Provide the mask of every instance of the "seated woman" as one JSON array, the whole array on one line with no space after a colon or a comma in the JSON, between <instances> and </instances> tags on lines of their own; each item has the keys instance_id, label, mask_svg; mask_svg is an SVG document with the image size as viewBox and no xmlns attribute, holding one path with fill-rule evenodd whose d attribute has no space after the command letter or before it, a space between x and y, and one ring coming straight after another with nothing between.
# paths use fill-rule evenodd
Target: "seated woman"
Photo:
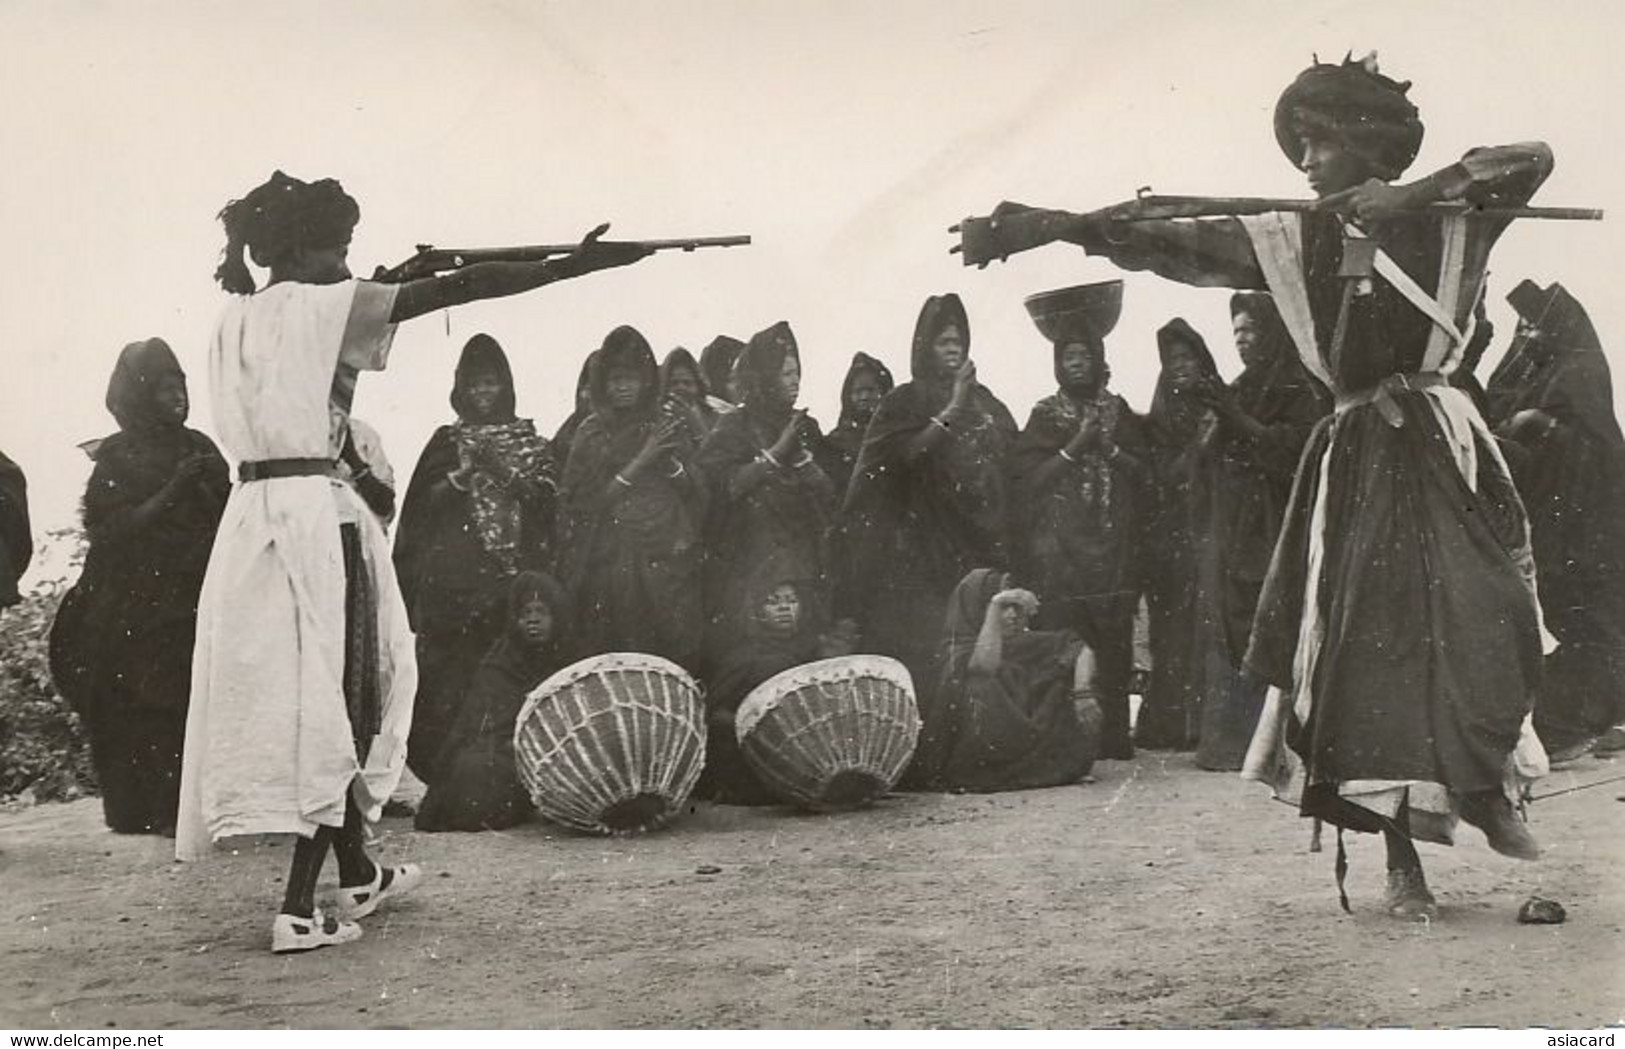
<instances>
[{"instance_id":1,"label":"seated woman","mask_svg":"<svg viewBox=\"0 0 1625 1049\"><path fill-rule=\"evenodd\" d=\"M936 787L981 792L992 792L1071 784L1088 774L1099 750L1102 714L1095 697L1096 660L1092 651L1071 631L1032 631L1028 625L1039 605L1031 591L1011 588L1007 573L981 568L965 575L949 601L945 629L942 676L934 712L939 723L933 726L945 752Z\"/></svg>"},{"instance_id":2,"label":"seated woman","mask_svg":"<svg viewBox=\"0 0 1625 1049\"><path fill-rule=\"evenodd\" d=\"M726 804L765 805L777 801L745 762L735 734L735 719L740 705L755 688L781 672L812 661L851 654L854 648L850 625L820 637L811 632L802 596L795 583L786 581L771 585L758 597L753 618L739 642L723 656L711 681L707 701L708 715L707 757L695 795Z\"/></svg>"},{"instance_id":3,"label":"seated woman","mask_svg":"<svg viewBox=\"0 0 1625 1049\"><path fill-rule=\"evenodd\" d=\"M533 808L516 770L513 743L516 717L530 691L567 663L562 629L568 606L562 588L549 575L526 571L515 577L508 590L506 630L481 661L434 763L439 773L419 808L414 826L421 831L469 831L506 828L526 820Z\"/></svg>"}]
</instances>

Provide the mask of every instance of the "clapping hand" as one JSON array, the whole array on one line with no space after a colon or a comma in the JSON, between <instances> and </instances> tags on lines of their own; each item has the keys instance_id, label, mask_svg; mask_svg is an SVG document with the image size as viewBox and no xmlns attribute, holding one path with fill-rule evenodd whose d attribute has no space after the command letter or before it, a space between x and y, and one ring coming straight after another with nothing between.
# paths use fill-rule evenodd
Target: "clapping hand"
<instances>
[{"instance_id":1,"label":"clapping hand","mask_svg":"<svg viewBox=\"0 0 1625 1049\"><path fill-rule=\"evenodd\" d=\"M1001 610L1006 607L1013 607L1019 609L1028 617L1036 615L1039 607L1039 601L1035 594L1025 588L1011 588L999 592L991 599L990 608Z\"/></svg>"},{"instance_id":2,"label":"clapping hand","mask_svg":"<svg viewBox=\"0 0 1625 1049\"><path fill-rule=\"evenodd\" d=\"M801 449L803 444L802 426L807 414L807 409L795 409L775 442L768 450L769 454L781 464L787 464L792 454Z\"/></svg>"}]
</instances>

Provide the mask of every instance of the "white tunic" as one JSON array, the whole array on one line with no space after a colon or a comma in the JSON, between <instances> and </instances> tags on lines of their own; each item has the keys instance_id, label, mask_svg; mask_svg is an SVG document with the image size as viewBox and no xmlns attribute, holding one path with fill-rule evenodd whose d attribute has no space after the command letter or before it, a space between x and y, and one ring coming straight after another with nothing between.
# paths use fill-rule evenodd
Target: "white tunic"
<instances>
[{"instance_id":1,"label":"white tunic","mask_svg":"<svg viewBox=\"0 0 1625 1049\"><path fill-rule=\"evenodd\" d=\"M207 854L212 840L247 833L312 833L320 825L341 826L349 790L368 819L378 818L402 771L416 685L414 646L384 533L349 485L327 477L294 477L235 484L214 544L200 598L176 847L178 859L195 859ZM210 386L220 446L232 463L289 458L337 458L329 399L336 369L382 370L392 342L395 286L353 280L331 285L281 283L227 303L210 347ZM345 580L339 528L341 520L360 526L364 560L377 593L382 726L362 767L358 762L343 695Z\"/></svg>"}]
</instances>

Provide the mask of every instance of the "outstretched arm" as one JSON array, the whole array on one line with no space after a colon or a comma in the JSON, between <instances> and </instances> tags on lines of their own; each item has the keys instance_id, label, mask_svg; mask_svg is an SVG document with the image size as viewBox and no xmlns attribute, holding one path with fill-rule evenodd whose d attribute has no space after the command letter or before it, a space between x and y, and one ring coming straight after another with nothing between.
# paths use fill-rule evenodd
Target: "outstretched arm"
<instances>
[{"instance_id":1,"label":"outstretched arm","mask_svg":"<svg viewBox=\"0 0 1625 1049\"><path fill-rule=\"evenodd\" d=\"M530 262L485 262L473 264L444 275L411 281L399 286L390 320L398 323L446 308L484 299L499 298L527 292L548 284L604 269L628 265L650 255L652 250L635 242L603 244L590 235L576 251L562 258Z\"/></svg>"}]
</instances>

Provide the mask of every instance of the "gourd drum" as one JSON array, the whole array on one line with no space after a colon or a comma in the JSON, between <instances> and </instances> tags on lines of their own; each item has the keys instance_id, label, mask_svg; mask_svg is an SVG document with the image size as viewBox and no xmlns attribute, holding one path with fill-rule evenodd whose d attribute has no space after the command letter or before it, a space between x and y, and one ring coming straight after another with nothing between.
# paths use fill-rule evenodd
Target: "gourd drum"
<instances>
[{"instance_id":1,"label":"gourd drum","mask_svg":"<svg viewBox=\"0 0 1625 1049\"><path fill-rule=\"evenodd\" d=\"M740 705L735 721L736 735L747 763L770 790L793 804L816 811L832 811L862 806L890 791L913 755L920 727L912 679L902 663L886 657L857 654L798 666L776 675L752 691Z\"/></svg>"},{"instance_id":2,"label":"gourd drum","mask_svg":"<svg viewBox=\"0 0 1625 1049\"><path fill-rule=\"evenodd\" d=\"M549 677L530 693L515 722L514 751L519 774L540 813L549 820L592 833L625 835L656 829L679 813L700 774L706 750L706 728L701 688L681 667L661 657L638 653L609 653L579 661Z\"/></svg>"}]
</instances>

